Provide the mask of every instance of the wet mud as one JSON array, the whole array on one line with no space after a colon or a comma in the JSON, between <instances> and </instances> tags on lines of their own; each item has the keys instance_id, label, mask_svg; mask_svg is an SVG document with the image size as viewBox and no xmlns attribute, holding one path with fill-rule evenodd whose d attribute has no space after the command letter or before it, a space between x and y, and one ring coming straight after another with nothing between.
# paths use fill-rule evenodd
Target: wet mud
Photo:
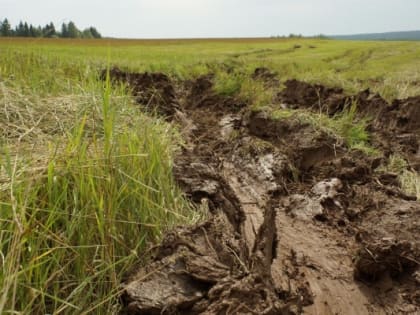
<instances>
[{"instance_id":1,"label":"wet mud","mask_svg":"<svg viewBox=\"0 0 420 315\"><path fill-rule=\"evenodd\" d=\"M321 105L332 116L344 110L351 101L357 100L359 117L370 116L369 130L372 135L372 145L384 152L383 157L371 157L360 151L350 150L331 135L320 132L310 125L291 119L275 120L264 112L251 111L244 102L233 97L221 97L213 91L213 76L206 75L189 82L173 82L166 76L159 74L129 74L113 69L111 79L125 82L132 88L134 97L143 105L151 104L177 124L187 143L175 162L174 174L179 185L200 211L207 208L207 220L195 226L178 228L166 234L161 244L155 248L151 261L145 266L134 269L123 283L121 300L126 314L414 314L420 313L419 275L420 247L420 202L402 191L396 175L381 170L387 156L398 153L408 160L410 168L418 170L420 97L395 101L391 104L367 91L348 96L342 90L290 80L276 98L282 106L319 111ZM256 79L277 80L275 75L265 68L257 69L253 75ZM158 103L149 89L161 91L168 101Z\"/></svg>"}]
</instances>

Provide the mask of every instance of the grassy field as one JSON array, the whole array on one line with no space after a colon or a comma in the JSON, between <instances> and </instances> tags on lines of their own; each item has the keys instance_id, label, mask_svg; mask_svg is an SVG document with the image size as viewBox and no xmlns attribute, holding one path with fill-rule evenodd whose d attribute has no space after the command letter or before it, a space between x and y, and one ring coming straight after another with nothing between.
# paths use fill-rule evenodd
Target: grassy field
<instances>
[{"instance_id":1,"label":"grassy field","mask_svg":"<svg viewBox=\"0 0 420 315\"><path fill-rule=\"evenodd\" d=\"M123 88L117 88L99 80L100 70L115 65L133 71L162 71L177 79L186 79L211 72L216 72L216 89L223 94L239 93L252 99L256 106L264 106L268 98L263 88L244 79L257 67L264 66L278 72L281 82L291 78L343 87L349 93L369 88L380 93L387 99L402 98L420 94L420 42L357 42L297 39L176 40L165 41L94 40L0 39L0 267L0 314L37 314L118 313L118 283L129 267L145 257L144 251L159 238L164 230L178 224L193 223L200 219L175 185L172 176L172 158L182 143L175 127L161 119L141 112ZM228 77L219 69L233 68L233 74Z\"/></svg>"},{"instance_id":2,"label":"grassy field","mask_svg":"<svg viewBox=\"0 0 420 315\"><path fill-rule=\"evenodd\" d=\"M4 78L12 75L18 80L24 78L29 85L42 91L60 93L65 89L73 92L76 87L68 84L72 80L84 84L91 79L92 72L108 63L137 71L161 71L182 78L208 72L216 62L237 65L252 71L258 66L266 66L278 72L281 79L296 78L311 82L317 82L341 86L350 91L358 91L367 87L379 92L388 99L419 94L420 88L420 42L360 42L296 39L246 39L224 40L175 40L165 41L149 40L145 41L127 40L53 40L43 39L27 40L2 38L0 42L1 62L1 70ZM56 82L59 78L66 82Z\"/></svg>"}]
</instances>

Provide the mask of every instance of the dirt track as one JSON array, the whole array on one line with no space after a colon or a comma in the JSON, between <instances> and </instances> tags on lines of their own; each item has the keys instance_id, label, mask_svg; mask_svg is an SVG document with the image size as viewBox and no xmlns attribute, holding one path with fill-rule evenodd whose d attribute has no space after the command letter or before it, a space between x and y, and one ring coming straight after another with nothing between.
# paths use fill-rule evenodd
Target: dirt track
<instances>
[{"instance_id":1,"label":"dirt track","mask_svg":"<svg viewBox=\"0 0 420 315\"><path fill-rule=\"evenodd\" d=\"M212 75L201 77L194 81L174 84L163 74L129 74L115 69L110 72L113 79L128 82L139 102L160 112L178 125L187 143L183 153L177 158L174 172L179 184L190 198L202 208L209 208L209 219L198 226L181 228L167 234L150 264L133 272L123 284L124 292L122 299L127 314L411 314L420 313L419 231L420 202L401 191L395 175L378 171L386 159L368 157L360 151L351 151L337 139L295 119L274 120L265 113L250 111L244 103L232 98L220 97L212 91ZM293 80L286 82L286 88L277 95L277 102L291 108L321 109L333 115L343 110L350 100L358 100L360 116L368 115L373 118L369 128L372 135L372 145L382 150L385 157L393 153L402 154L417 172L420 167L420 97L388 103L379 96L366 91L354 96L345 96L342 90L315 86ZM253 78L276 80L268 71L259 69Z\"/></svg>"}]
</instances>

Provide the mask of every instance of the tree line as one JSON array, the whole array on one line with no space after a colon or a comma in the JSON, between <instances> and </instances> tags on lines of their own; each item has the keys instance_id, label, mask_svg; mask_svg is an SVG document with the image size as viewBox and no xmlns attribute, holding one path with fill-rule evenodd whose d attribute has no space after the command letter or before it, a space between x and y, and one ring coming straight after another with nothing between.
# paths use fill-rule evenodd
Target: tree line
<instances>
[{"instance_id":1,"label":"tree line","mask_svg":"<svg viewBox=\"0 0 420 315\"><path fill-rule=\"evenodd\" d=\"M57 30L55 26L52 22L47 24L43 27L39 26L35 26L26 22L21 22L13 28L12 27L7 18L0 22L0 36L5 37L33 37L56 38L101 38L101 35L95 27L89 27L83 30L79 30L75 23L71 21L68 23L63 23L60 30Z\"/></svg>"}]
</instances>

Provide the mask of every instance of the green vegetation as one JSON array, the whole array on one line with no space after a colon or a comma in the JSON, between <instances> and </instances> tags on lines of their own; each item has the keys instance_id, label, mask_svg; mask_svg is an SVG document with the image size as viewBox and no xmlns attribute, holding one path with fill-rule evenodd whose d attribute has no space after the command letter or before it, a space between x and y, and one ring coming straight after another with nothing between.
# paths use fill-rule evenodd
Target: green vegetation
<instances>
[{"instance_id":1,"label":"green vegetation","mask_svg":"<svg viewBox=\"0 0 420 315\"><path fill-rule=\"evenodd\" d=\"M136 71L161 71L183 79L210 72L215 65L227 64L230 68L242 64L248 73L257 67L265 66L278 74L282 83L291 77L313 83L321 83L325 85L342 87L351 94L367 88L382 95L387 99L403 98L420 94L420 65L418 61L420 57L420 42L359 42L312 39L269 39L213 40L170 40L166 41L150 40L139 41L135 40L86 40L80 42L76 40L41 39L33 40L0 38L0 56L3 75L16 75L13 68L21 68L16 62L6 63L7 59L14 60L16 53L23 60L30 58L37 60L37 67L48 66L43 59L64 61L72 66L66 70L73 74L81 69L79 76L85 76L83 67L103 67L107 65L109 52L111 65L116 65ZM29 71L24 73L24 75L32 75ZM297 44L302 48L294 49ZM82 67L73 67L79 63ZM63 72L59 67L56 71Z\"/></svg>"},{"instance_id":2,"label":"green vegetation","mask_svg":"<svg viewBox=\"0 0 420 315\"><path fill-rule=\"evenodd\" d=\"M132 71L161 71L169 74L175 79L190 79L210 72L215 73L215 91L226 96L235 95L252 104L253 108L269 110L276 119L297 117L338 136L351 147L373 153L367 144L366 121L355 119L356 103L338 116L330 118L321 113L313 114L281 110L271 107L277 86L267 87L262 81L250 78L255 68L266 67L279 74L279 85L291 78L341 87L352 93L368 87L389 99L420 94L420 43L344 42L316 39L172 40L168 41L102 40L22 39L0 38L0 258L0 313L65 314L92 313L100 314L117 313L118 284L124 272L137 261L147 258L146 249L159 239L163 231L177 224L195 222L200 219L173 182L172 174L173 157L181 142L173 126L156 117L150 117L134 104L123 88L112 87L98 79L100 70L114 64ZM418 174L407 176L403 185L419 191ZM60 33L73 32L67 24Z\"/></svg>"},{"instance_id":3,"label":"green vegetation","mask_svg":"<svg viewBox=\"0 0 420 315\"><path fill-rule=\"evenodd\" d=\"M180 140L175 130L159 118L146 116L123 90L97 80L98 69L85 64L62 61L50 56L29 58L24 62L18 57L14 60L9 56L7 67L14 70L15 76L1 74L0 91L0 129L3 137L0 146L0 269L0 313L4 314L20 312L24 314L105 314L118 312L118 285L124 273L137 262L147 258L145 250L159 239L163 231L177 224L190 224L197 220L195 211L175 186L172 176L172 159ZM1 70L7 66L2 59Z\"/></svg>"},{"instance_id":4,"label":"green vegetation","mask_svg":"<svg viewBox=\"0 0 420 315\"><path fill-rule=\"evenodd\" d=\"M407 193L417 197L420 201L420 175L414 171L408 169L408 164L406 160L402 157L398 155L391 155L389 158L387 168L386 166L386 171L392 172L398 175L403 191L407 192Z\"/></svg>"},{"instance_id":5,"label":"green vegetation","mask_svg":"<svg viewBox=\"0 0 420 315\"><path fill-rule=\"evenodd\" d=\"M275 88L266 86L263 82L257 80L253 80L248 77L247 79L242 82L240 91L238 96L243 99L250 104L252 109L263 109L270 106L273 102L275 95Z\"/></svg>"},{"instance_id":6,"label":"green vegetation","mask_svg":"<svg viewBox=\"0 0 420 315\"><path fill-rule=\"evenodd\" d=\"M232 96L237 95L240 91L242 87L243 82L245 79L243 74L235 72L230 73L223 71L217 71L216 82L214 88L215 92L221 95L226 96Z\"/></svg>"}]
</instances>

